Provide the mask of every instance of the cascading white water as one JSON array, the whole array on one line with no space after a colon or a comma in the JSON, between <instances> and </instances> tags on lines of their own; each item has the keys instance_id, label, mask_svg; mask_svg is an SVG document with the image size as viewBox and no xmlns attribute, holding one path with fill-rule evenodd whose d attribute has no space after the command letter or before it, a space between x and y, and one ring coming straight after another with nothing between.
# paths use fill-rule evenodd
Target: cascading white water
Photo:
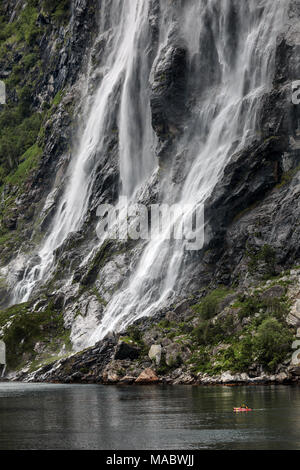
<instances>
[{"instance_id":1,"label":"cascading white water","mask_svg":"<svg viewBox=\"0 0 300 470\"><path fill-rule=\"evenodd\" d=\"M182 148L191 147L198 147L180 195L176 187L169 185L165 191L165 203L174 200L182 205L189 204L197 206L205 201L218 181L226 163L231 155L230 151L234 142L239 141L236 151L242 148L248 139L255 136L257 117L263 95L271 85L274 68L274 56L277 33L283 25L286 5L284 1L265 0L261 1L251 0L246 2L225 0L221 2L217 0L186 2L181 25L181 33L188 45L190 58L199 52L201 29L207 27L203 17L210 15L214 39L222 72L221 84L218 88L214 87L201 104L196 128L192 141L189 134L182 139ZM107 308L101 324L92 336L88 344L93 344L111 331L124 328L138 318L153 313L173 298L184 257L184 244L172 245L166 241L162 238L150 241L143 254L137 269L132 276L126 289L113 297ZM231 6L235 7L237 34L236 50L231 50L228 41L228 16ZM234 62L231 55L235 56Z\"/></svg>"},{"instance_id":2,"label":"cascading white water","mask_svg":"<svg viewBox=\"0 0 300 470\"><path fill-rule=\"evenodd\" d=\"M181 3L177 26L189 52L191 76L193 60L200 56L201 48L208 48L207 42L201 42L202 34L209 25L220 72L219 81L202 95L196 120L185 132L178 144L178 152L188 149L188 161L190 165L182 188L175 185L167 178L164 182L164 202L198 205L204 203L219 179L230 156L233 143L239 142L234 151L242 147L255 133L258 113L262 96L271 85L276 37L284 21L286 2L282 0L190 0ZM121 92L119 116L119 140L121 195L127 195L132 199L140 186L151 174L155 166L149 104L148 90L149 71L147 67L147 58L143 58L147 40L145 32L148 26L148 14L149 0L113 0L104 4L103 9L110 9L112 43L107 54L103 78L87 116L87 122L71 167L70 180L56 214L51 231L40 251L41 264L33 269L29 269L15 291L15 301L24 301L28 299L36 282L45 279L53 263L53 251L61 245L70 232L79 230L85 218L95 176L93 171L95 155L101 154L105 132L105 123L115 96L114 92L121 84ZM170 244L162 238L149 241L143 252L137 268L122 291L116 292L107 306L101 324L89 340L92 345L109 331L123 327L140 317L150 314L172 299L184 258L184 244ZM167 0L161 0L160 37L160 48L167 44L174 24L169 16L171 7ZM139 69L139 91L133 89ZM233 25L236 29L234 42L230 36L230 29Z\"/></svg>"},{"instance_id":3,"label":"cascading white water","mask_svg":"<svg viewBox=\"0 0 300 470\"><path fill-rule=\"evenodd\" d=\"M55 216L50 234L46 239L39 253L41 262L33 268L29 267L25 272L22 280L15 288L13 303L24 302L28 300L33 288L39 280L43 280L49 276L53 262L53 253L65 240L71 232L75 232L81 228L86 215L95 177L97 158L101 158L101 151L103 151L107 120L113 108L117 88L122 84L119 121L119 135L121 181L124 194L131 196L134 191L152 171L155 164L154 153L150 151L152 143L151 120L150 111L147 107L147 57L140 61L141 66L138 72L141 88L137 98L142 111L138 114L134 108L137 99L133 93L131 82L134 78L134 64L144 51L146 47L144 40L144 32L147 28L148 14L148 0L131 0L127 2L120 0L109 1L102 2L100 24L100 34L108 33L113 42L108 48L105 64L100 70L104 75L90 109L86 110L87 122L80 140L78 149L74 155L70 170L70 179ZM107 17L110 19L109 29L106 24Z\"/></svg>"}]
</instances>

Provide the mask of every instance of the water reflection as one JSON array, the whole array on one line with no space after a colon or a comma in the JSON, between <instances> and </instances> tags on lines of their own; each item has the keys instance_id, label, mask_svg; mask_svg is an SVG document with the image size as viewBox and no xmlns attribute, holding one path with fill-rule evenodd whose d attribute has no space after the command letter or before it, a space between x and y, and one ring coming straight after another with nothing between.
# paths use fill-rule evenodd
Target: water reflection
<instances>
[{"instance_id":1,"label":"water reflection","mask_svg":"<svg viewBox=\"0 0 300 470\"><path fill-rule=\"evenodd\" d=\"M267 387L160 387L121 387L14 384L0 384L0 449L196 449L200 448L231 449L300 449L299 437L300 425L300 393L298 387L271 386ZM244 402L253 408L255 412L244 414L233 414L232 408Z\"/></svg>"}]
</instances>

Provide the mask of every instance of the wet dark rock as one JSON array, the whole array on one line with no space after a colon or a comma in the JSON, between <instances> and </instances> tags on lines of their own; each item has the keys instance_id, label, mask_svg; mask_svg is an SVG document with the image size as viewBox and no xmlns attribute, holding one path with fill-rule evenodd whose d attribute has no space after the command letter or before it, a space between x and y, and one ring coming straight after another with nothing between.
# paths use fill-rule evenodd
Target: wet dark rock
<instances>
[{"instance_id":1,"label":"wet dark rock","mask_svg":"<svg viewBox=\"0 0 300 470\"><path fill-rule=\"evenodd\" d=\"M128 359L133 360L138 358L140 353L139 349L124 342L122 342L118 344L114 357L115 360L121 360Z\"/></svg>"},{"instance_id":2,"label":"wet dark rock","mask_svg":"<svg viewBox=\"0 0 300 470\"><path fill-rule=\"evenodd\" d=\"M113 338L108 338L97 344L93 347L74 355L60 361L58 366L54 363L43 367L36 372L34 380L38 382L53 382L70 383L75 381L85 383L99 383L101 380L101 376L102 372L106 366L112 359L114 354L116 343ZM25 375L21 375L18 380L23 380Z\"/></svg>"},{"instance_id":3,"label":"wet dark rock","mask_svg":"<svg viewBox=\"0 0 300 470\"><path fill-rule=\"evenodd\" d=\"M254 143L247 149L240 152L232 157L224 171L224 175L217 184L211 197L206 204L206 219L208 222L206 243L209 245L210 241L214 244L217 239L230 224L237 214L263 198L274 186L280 182L282 171L280 164L281 158L284 152L286 142L282 139L276 138L272 138L262 143Z\"/></svg>"},{"instance_id":4,"label":"wet dark rock","mask_svg":"<svg viewBox=\"0 0 300 470\"><path fill-rule=\"evenodd\" d=\"M192 86L198 94L202 94L210 87L218 85L222 77L220 61L212 26L213 18L213 13L206 11L206 12L203 18L204 28L202 28L199 41L199 52L192 58L191 77ZM228 48L228 52L232 53L233 49ZM230 34L233 35L233 29Z\"/></svg>"},{"instance_id":5,"label":"wet dark rock","mask_svg":"<svg viewBox=\"0 0 300 470\"><path fill-rule=\"evenodd\" d=\"M188 355L187 348L179 351L157 325L162 320L187 323L186 332L190 332L191 303L196 303L196 294L216 285L246 284L270 274L270 266L259 256L265 246L274 254L272 274L276 274L300 261L300 218L299 129L300 107L291 103L291 81L300 79L299 44L299 1L291 0L287 28L278 40L273 88L262 97L258 128L254 141L249 140L243 150L235 152L239 142L233 142L225 170L205 204L206 220L206 242L203 252L187 253L183 262L174 304L148 318L134 322L146 346L161 342L171 365L179 353ZM103 63L103 58L110 41L111 19L108 7L92 0L74 0L73 15L68 24L58 26L49 15L40 12L37 22L47 28L38 45L43 54L43 79L36 87L32 98L34 109L40 111L47 105L50 113L39 141L43 149L39 168L30 176L25 193L17 196L17 211L9 213L2 221L4 227L12 231L20 230L21 246L3 247L0 256L1 262L11 259L19 252L35 252L35 241L51 227L68 177L67 169L71 156L70 144L76 132L76 119L81 73L86 68L90 50L97 33L97 20L101 6L106 32L95 42L91 57L93 70ZM150 0L148 22L151 40L145 51L150 82L149 97L154 132L158 138L157 157L172 166L172 183L180 187L185 178L189 144L177 146L185 125L190 125L206 97L220 84L222 72L214 30L214 9L206 8L201 16L204 25L199 40L199 52L189 58L186 45L181 38L178 17L184 2L169 2L169 19L174 26L157 58L161 13L159 0ZM95 244L96 209L101 202L116 203L121 189L119 166L119 135L118 122L121 87L117 86L111 97L111 111L107 120L103 149L97 149L85 168L93 168L95 173L87 217L80 232L70 234L55 253L56 269L45 290L51 292L44 304L40 301L43 308L51 301L56 309L64 313L67 306L95 295L95 288L107 264L122 251L128 258L115 268L121 271L127 263L134 271L137 244L119 248L117 243L106 245L83 268L80 263ZM56 370L47 365L37 373L36 380L99 383L107 366L107 382L132 381L131 371L125 370L124 377L108 366L111 361L135 360L142 353L137 348L108 337L96 346L62 361ZM229 2L223 51L234 68L239 39L239 29L236 2ZM282 286L274 286L263 293L262 298L275 299L284 295ZM195 379L182 368L170 380L191 384ZM230 309L236 333L250 321L247 317L240 323ZM9 78L11 64L0 64L0 78ZM147 203L155 201L160 197L159 188L150 188ZM17 15L16 0L10 0L5 7L9 15ZM258 364L249 371L250 379L262 376L263 372ZM68 297L64 289L71 273L74 290ZM228 307L235 297L230 295L219 305L220 311ZM101 307L95 308L96 319L101 317L105 302L99 296ZM51 109L53 100L59 90L63 92L60 103ZM101 71L88 85L93 89L102 79ZM54 186L58 189L42 212L46 199ZM0 286L0 302L7 297L7 288ZM14 64L22 60L22 54L16 53L13 58ZM40 260L31 258L27 267L36 266ZM10 100L18 102L17 92L11 92ZM122 278L117 285L106 290L113 293L122 283ZM248 91L248 81L244 77L244 93ZM17 279L22 278L25 269L21 269ZM185 294L194 294L193 301Z\"/></svg>"},{"instance_id":6,"label":"wet dark rock","mask_svg":"<svg viewBox=\"0 0 300 470\"><path fill-rule=\"evenodd\" d=\"M187 300L183 300L183 301L176 305L174 309L174 313L179 316L186 313L189 309L190 305L190 301Z\"/></svg>"},{"instance_id":7,"label":"wet dark rock","mask_svg":"<svg viewBox=\"0 0 300 470\"><path fill-rule=\"evenodd\" d=\"M187 50L182 46L167 46L162 51L154 73L154 80L152 84L151 102L152 120L152 126L158 136L162 139L167 139L178 134L181 128L186 105L187 68Z\"/></svg>"},{"instance_id":8,"label":"wet dark rock","mask_svg":"<svg viewBox=\"0 0 300 470\"><path fill-rule=\"evenodd\" d=\"M80 381L82 379L83 375L81 372L76 372L72 374L71 379L74 381Z\"/></svg>"},{"instance_id":9,"label":"wet dark rock","mask_svg":"<svg viewBox=\"0 0 300 470\"><path fill-rule=\"evenodd\" d=\"M9 230L15 230L17 227L17 220L18 220L17 216L13 217L12 217L4 219L3 222L4 227L5 227Z\"/></svg>"}]
</instances>

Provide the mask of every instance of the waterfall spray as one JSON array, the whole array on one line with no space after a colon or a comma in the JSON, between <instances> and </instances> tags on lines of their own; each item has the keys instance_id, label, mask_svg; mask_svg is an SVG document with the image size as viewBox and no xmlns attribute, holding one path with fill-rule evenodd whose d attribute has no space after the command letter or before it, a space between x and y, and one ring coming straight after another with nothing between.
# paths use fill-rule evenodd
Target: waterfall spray
<instances>
[{"instance_id":1,"label":"waterfall spray","mask_svg":"<svg viewBox=\"0 0 300 470\"><path fill-rule=\"evenodd\" d=\"M213 190L234 150L239 151L255 136L261 99L271 86L274 68L274 55L276 38L285 18L285 0L251 0L244 2L237 0L192 0L181 4L175 29L182 39L188 52L190 82L197 88L201 79L207 86L202 95L197 116L178 141L177 152L186 151L188 167L182 186L173 185L167 177L163 184L163 203L175 202L194 207L202 206ZM51 229L39 251L40 263L34 268L28 268L15 290L15 302L27 301L37 282L46 280L53 266L54 252L66 239L69 234L81 228L86 216L95 177L95 155L100 155L103 148L106 128L117 91L120 87L120 100L118 126L119 161L121 187L120 196L126 196L134 201L139 189L151 176L157 165L154 149L155 137L152 129L149 96L149 81L157 60L149 66L149 59L145 53L151 39L149 33L149 0L113 0L103 3L102 14L107 14L106 9L110 9L110 45L105 53L105 71L91 106L86 112L86 124L70 166L70 178L55 215ZM116 292L106 307L101 323L89 340L87 345L94 344L112 330L121 329L140 317L151 314L175 298L175 288L181 273L185 254L184 243L170 243L163 237L148 241L143 251L137 267L122 290ZM158 51L168 47L170 39L174 33L174 22L170 15L170 3L162 0L160 4L160 18L158 38ZM210 54L214 60L211 70L206 70L201 61ZM100 23L100 33L106 28L104 19Z\"/></svg>"}]
</instances>

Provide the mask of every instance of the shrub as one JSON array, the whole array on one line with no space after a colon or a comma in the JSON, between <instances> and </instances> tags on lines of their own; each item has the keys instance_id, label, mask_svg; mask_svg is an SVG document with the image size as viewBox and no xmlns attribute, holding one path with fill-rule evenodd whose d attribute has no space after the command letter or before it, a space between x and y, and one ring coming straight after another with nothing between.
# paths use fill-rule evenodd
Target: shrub
<instances>
[{"instance_id":1,"label":"shrub","mask_svg":"<svg viewBox=\"0 0 300 470\"><path fill-rule=\"evenodd\" d=\"M248 265L249 272L253 275L257 272L258 268L261 264L264 264L264 269L265 273L264 277L267 278L276 275L276 253L274 249L270 246L266 244L255 253L248 250L247 255L250 259Z\"/></svg>"},{"instance_id":2,"label":"shrub","mask_svg":"<svg viewBox=\"0 0 300 470\"><path fill-rule=\"evenodd\" d=\"M9 369L15 369L23 365L24 358L24 354L33 359L36 354L34 350L35 344L41 340L47 344L49 351L57 352L61 347L62 343L69 344L69 331L65 329L62 315L49 306L45 312L33 312L29 303L24 303L10 308L4 311L0 311L0 326L4 326L3 337L7 347L7 360Z\"/></svg>"},{"instance_id":3,"label":"shrub","mask_svg":"<svg viewBox=\"0 0 300 470\"><path fill-rule=\"evenodd\" d=\"M134 341L136 342L140 342L142 339L142 333L137 326L133 325L130 325L127 329L127 333L130 338Z\"/></svg>"},{"instance_id":4,"label":"shrub","mask_svg":"<svg viewBox=\"0 0 300 470\"><path fill-rule=\"evenodd\" d=\"M240 310L238 314L239 317L242 321L242 319L253 315L258 312L261 306L261 304L259 300L256 296L251 296L246 299L242 302Z\"/></svg>"},{"instance_id":5,"label":"shrub","mask_svg":"<svg viewBox=\"0 0 300 470\"><path fill-rule=\"evenodd\" d=\"M224 339L224 331L223 327L222 322L218 322L214 324L210 321L206 320L193 330L193 335L196 341L200 345L212 345L216 344Z\"/></svg>"},{"instance_id":6,"label":"shrub","mask_svg":"<svg viewBox=\"0 0 300 470\"><path fill-rule=\"evenodd\" d=\"M275 372L277 366L284 361L291 350L291 346L293 339L293 335L287 326L282 324L274 318L268 316L261 324L258 328L257 335L253 340L253 344L258 361L262 364L267 371L271 372Z\"/></svg>"},{"instance_id":7,"label":"shrub","mask_svg":"<svg viewBox=\"0 0 300 470\"><path fill-rule=\"evenodd\" d=\"M42 5L45 11L56 21L60 23L66 23L68 20L70 16L71 10L71 1L69 0L43 0L43 1Z\"/></svg>"},{"instance_id":8,"label":"shrub","mask_svg":"<svg viewBox=\"0 0 300 470\"><path fill-rule=\"evenodd\" d=\"M9 109L0 114L0 163L8 173L15 167L18 165L22 155L36 142L40 130L42 119L42 114L36 113L29 117L22 119L22 110L18 109Z\"/></svg>"},{"instance_id":9,"label":"shrub","mask_svg":"<svg viewBox=\"0 0 300 470\"><path fill-rule=\"evenodd\" d=\"M218 312L219 307L220 303L230 292L227 288L223 287L216 289L211 292L198 304L192 307L196 312L200 314L200 315L203 320L207 320L213 318Z\"/></svg>"}]
</instances>

